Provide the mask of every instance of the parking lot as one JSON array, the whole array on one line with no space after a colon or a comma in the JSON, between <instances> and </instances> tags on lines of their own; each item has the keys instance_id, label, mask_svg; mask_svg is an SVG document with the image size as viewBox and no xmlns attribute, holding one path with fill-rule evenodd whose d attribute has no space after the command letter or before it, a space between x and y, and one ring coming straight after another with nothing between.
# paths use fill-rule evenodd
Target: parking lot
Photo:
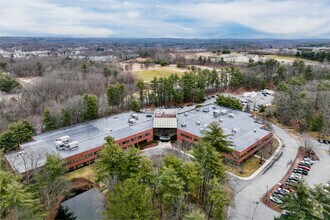
<instances>
[{"instance_id":1,"label":"parking lot","mask_svg":"<svg viewBox=\"0 0 330 220\"><path fill-rule=\"evenodd\" d=\"M329 174L330 168L330 157L329 152L330 144L322 144L318 142L319 141L313 139L311 141L313 145L313 149L318 157L319 161L318 159L313 166L313 172L309 172L308 176L304 177L306 181L311 187L315 185L316 184L321 184L319 183L326 184L330 179L330 172Z\"/></svg>"}]
</instances>

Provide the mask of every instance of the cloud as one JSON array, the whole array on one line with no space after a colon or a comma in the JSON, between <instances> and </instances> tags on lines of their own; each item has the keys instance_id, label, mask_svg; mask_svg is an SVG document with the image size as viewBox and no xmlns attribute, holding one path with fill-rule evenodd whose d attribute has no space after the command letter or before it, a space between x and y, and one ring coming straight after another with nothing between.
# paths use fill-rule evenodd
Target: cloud
<instances>
[{"instance_id":1,"label":"cloud","mask_svg":"<svg viewBox=\"0 0 330 220\"><path fill-rule=\"evenodd\" d=\"M130 18L138 18L140 15L140 13L138 12L129 12L127 16Z\"/></svg>"},{"instance_id":2,"label":"cloud","mask_svg":"<svg viewBox=\"0 0 330 220\"><path fill-rule=\"evenodd\" d=\"M310 1L306 0L218 0L194 0L190 1L178 0L163 1L159 0L132 0L128 1L112 0L73 0L69 1L63 0L1 0L0 35L51 36L100 37L182 37L187 38L191 37L214 38L263 38L267 37L286 38L330 38L330 6L327 0Z\"/></svg>"}]
</instances>

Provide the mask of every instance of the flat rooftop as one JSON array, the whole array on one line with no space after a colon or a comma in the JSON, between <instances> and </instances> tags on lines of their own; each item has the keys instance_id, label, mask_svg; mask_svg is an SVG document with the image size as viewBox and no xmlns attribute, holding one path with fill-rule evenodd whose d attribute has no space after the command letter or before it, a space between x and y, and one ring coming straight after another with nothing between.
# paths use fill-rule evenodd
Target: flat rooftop
<instances>
[{"instance_id":1,"label":"flat rooftop","mask_svg":"<svg viewBox=\"0 0 330 220\"><path fill-rule=\"evenodd\" d=\"M232 136L228 139L234 142L235 146L232 148L240 152L272 132L260 128L264 125L257 123L255 123L254 120L249 113L244 112L223 107L221 107L215 104L210 104L205 107L209 107L209 112L203 112L204 107L193 110L188 111L185 113L181 113L177 115L178 121L178 129L182 130L189 133L193 134L199 137L203 137L203 132L201 132L201 129L205 129L206 126L213 122L217 122L222 128L225 134L234 134L233 129L237 132ZM225 110L228 112L226 114L216 117L215 118L213 112L217 110ZM182 128L181 124L184 122L186 126ZM229 115L232 116L234 117L229 117Z\"/></svg>"},{"instance_id":2,"label":"flat rooftop","mask_svg":"<svg viewBox=\"0 0 330 220\"><path fill-rule=\"evenodd\" d=\"M105 142L104 138L110 136L117 140L127 137L152 128L153 123L153 119L145 116L148 114L142 113L136 113L138 117L135 124L129 125L128 120L131 116L132 112L128 112L92 121L64 128L34 136L34 141L23 144L21 144L21 151L16 152L5 155L7 159L15 170L20 173L39 167L45 164L47 154L57 154L63 159L97 147L102 146ZM71 141L78 141L80 146L76 149L66 151L62 150L58 151L54 143L59 138L66 135L70 135Z\"/></svg>"},{"instance_id":3,"label":"flat rooftop","mask_svg":"<svg viewBox=\"0 0 330 220\"><path fill-rule=\"evenodd\" d=\"M237 132L230 138L236 146L232 148L238 151L242 151L271 132L261 129L262 125L254 122L254 119L247 113L219 106L214 104L210 104L205 107L209 107L210 112L203 112L203 108L194 109L183 113L176 114L176 110L157 110L156 115L160 116L155 118L151 117L146 117L147 113L134 113L139 117L135 124L130 125L127 121L131 118L132 112L123 113L105 118L79 124L34 136L32 141L21 145L21 150L17 152L6 154L5 156L11 165L13 169L20 173L45 165L47 154L56 154L63 159L95 148L103 145L105 142L104 138L111 135L116 141L153 128L177 128L200 137L204 135L200 129L208 125L212 122L218 122L223 129L225 134L233 134L233 128ZM54 142L61 136L69 135L72 141L79 141L79 148L69 151L57 150ZM227 114L216 117L214 117L213 112L220 109L227 110ZM184 121L187 127L180 126ZM233 117L229 117L229 113L233 114ZM177 115L177 118L173 117L173 113ZM200 125L195 124L198 121Z\"/></svg>"}]
</instances>

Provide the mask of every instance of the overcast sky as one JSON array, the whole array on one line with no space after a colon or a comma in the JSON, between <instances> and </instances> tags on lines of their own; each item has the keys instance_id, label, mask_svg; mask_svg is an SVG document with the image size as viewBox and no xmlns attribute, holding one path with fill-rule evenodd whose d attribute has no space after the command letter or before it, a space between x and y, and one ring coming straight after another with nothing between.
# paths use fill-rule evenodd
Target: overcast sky
<instances>
[{"instance_id":1,"label":"overcast sky","mask_svg":"<svg viewBox=\"0 0 330 220\"><path fill-rule=\"evenodd\" d=\"M54 36L77 37L151 37L156 38L160 37L183 38L287 38L291 39L316 38L330 38L330 0L203 0L167 0L132 0L128 1L112 0L0 0L0 36Z\"/></svg>"}]
</instances>

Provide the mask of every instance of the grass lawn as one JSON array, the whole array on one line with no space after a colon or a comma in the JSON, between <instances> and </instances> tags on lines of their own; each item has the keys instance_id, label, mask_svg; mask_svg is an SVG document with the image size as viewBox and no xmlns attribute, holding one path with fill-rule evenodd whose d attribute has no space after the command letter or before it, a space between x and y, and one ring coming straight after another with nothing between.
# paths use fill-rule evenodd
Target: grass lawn
<instances>
[{"instance_id":1,"label":"grass lawn","mask_svg":"<svg viewBox=\"0 0 330 220\"><path fill-rule=\"evenodd\" d=\"M90 180L94 182L95 178L95 164L91 164L91 165L83 167L74 171L68 173L64 175L65 178L69 180L72 180L74 178L84 178Z\"/></svg>"},{"instance_id":2,"label":"grass lawn","mask_svg":"<svg viewBox=\"0 0 330 220\"><path fill-rule=\"evenodd\" d=\"M184 73L173 70L167 69L163 68L165 69L156 69L144 70L140 70L133 73L138 76L138 77L142 79L146 82L150 82L156 76L157 78L162 77L168 78L171 74L178 73L176 74L180 75Z\"/></svg>"},{"instance_id":3,"label":"grass lawn","mask_svg":"<svg viewBox=\"0 0 330 220\"><path fill-rule=\"evenodd\" d=\"M245 177L247 177L253 174L256 170L262 166L262 164L259 164L260 159L256 157L252 157L242 165L241 166L243 173L240 173L240 168L234 165L230 164L229 163L225 164L225 168L227 171L232 173L238 176Z\"/></svg>"}]
</instances>

